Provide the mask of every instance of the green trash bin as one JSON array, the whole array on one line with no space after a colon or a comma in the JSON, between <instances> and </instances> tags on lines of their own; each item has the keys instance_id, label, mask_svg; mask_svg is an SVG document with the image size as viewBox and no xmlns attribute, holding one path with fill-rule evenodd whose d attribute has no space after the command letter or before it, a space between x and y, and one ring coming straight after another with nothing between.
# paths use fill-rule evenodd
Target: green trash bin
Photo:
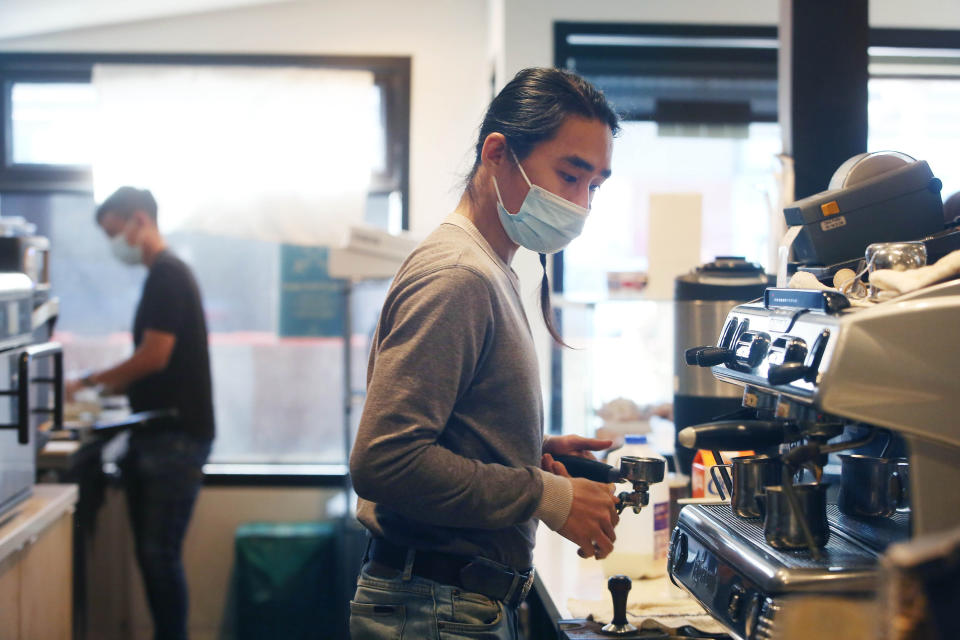
<instances>
[{"instance_id":1,"label":"green trash bin","mask_svg":"<svg viewBox=\"0 0 960 640\"><path fill-rule=\"evenodd\" d=\"M251 523L238 526L235 539L237 600L237 640L326 640L337 636L340 623L337 548L337 526L335 522L305 522L301 523Z\"/></svg>"}]
</instances>

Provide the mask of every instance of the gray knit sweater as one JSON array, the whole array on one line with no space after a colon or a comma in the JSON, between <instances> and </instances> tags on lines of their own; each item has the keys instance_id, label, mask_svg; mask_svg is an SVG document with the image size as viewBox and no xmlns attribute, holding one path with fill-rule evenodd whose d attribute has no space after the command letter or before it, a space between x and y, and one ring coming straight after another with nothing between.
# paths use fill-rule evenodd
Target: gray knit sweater
<instances>
[{"instance_id":1,"label":"gray knit sweater","mask_svg":"<svg viewBox=\"0 0 960 640\"><path fill-rule=\"evenodd\" d=\"M376 535L415 548L482 556L520 569L531 566L537 518L555 530L562 527L570 510L573 488L568 480L539 469L543 438L543 407L534 344L519 295L519 281L514 271L502 261L470 221L454 213L407 258L395 278L382 309L369 360L367 396L350 462L352 482L359 496L358 519Z\"/></svg>"}]
</instances>

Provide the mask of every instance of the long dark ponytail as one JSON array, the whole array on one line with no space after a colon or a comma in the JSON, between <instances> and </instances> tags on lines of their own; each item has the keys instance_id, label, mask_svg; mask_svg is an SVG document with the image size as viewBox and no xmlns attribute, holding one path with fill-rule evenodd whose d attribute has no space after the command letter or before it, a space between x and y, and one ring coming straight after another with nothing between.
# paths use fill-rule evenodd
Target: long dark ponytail
<instances>
[{"instance_id":1,"label":"long dark ponytail","mask_svg":"<svg viewBox=\"0 0 960 640\"><path fill-rule=\"evenodd\" d=\"M614 134L619 133L619 118L602 93L585 79L571 72L553 68L529 68L519 71L491 102L481 125L475 149L475 162L468 176L466 189L469 196L473 197L473 179L480 166L482 148L488 134L500 132L520 161L527 157L536 145L552 138L568 116L573 115L605 122ZM546 257L541 253L540 260L543 270L540 292L541 311L548 331L557 343L566 346L554 322L550 299L550 286L546 268Z\"/></svg>"}]
</instances>

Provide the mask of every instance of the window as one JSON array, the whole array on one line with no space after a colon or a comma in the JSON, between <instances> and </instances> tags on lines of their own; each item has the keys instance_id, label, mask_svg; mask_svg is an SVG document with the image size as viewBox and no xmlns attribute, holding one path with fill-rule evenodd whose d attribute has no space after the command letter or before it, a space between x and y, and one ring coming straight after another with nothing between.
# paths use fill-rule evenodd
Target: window
<instances>
[{"instance_id":1,"label":"window","mask_svg":"<svg viewBox=\"0 0 960 640\"><path fill-rule=\"evenodd\" d=\"M555 64L581 73L602 89L624 118L623 131L614 148L614 174L599 192L583 236L562 254L554 274L562 292L559 303L565 336L572 344L589 348L554 353L551 429L583 431L596 425L595 410L614 397L625 396L644 406L672 400L673 330L670 273L659 279L668 286L639 294L610 284L645 278L653 285L660 267L649 260L650 248L668 246L686 257L686 269L720 255L741 255L772 270L782 221L777 182L781 145L777 114L777 29L773 27L556 23L555 28ZM872 29L870 35L869 150L895 149L927 161L944 185L944 197L960 190L960 166L953 160L960 145L960 127L954 113L960 92L960 32ZM652 198L659 193L700 194L700 224L677 227L657 238L651 211Z\"/></svg>"},{"instance_id":2,"label":"window","mask_svg":"<svg viewBox=\"0 0 960 640\"><path fill-rule=\"evenodd\" d=\"M52 288L62 301L57 336L64 344L68 369L99 368L114 363L131 352L130 327L145 271L127 268L112 259L106 239L94 223L94 184L98 201L125 182L151 188L158 199L160 225L172 250L192 267L202 290L208 323L218 436L210 461L221 463L345 463L345 402L361 396L369 341L388 282L346 283L326 275L326 249L316 237L304 244L304 234L342 222L349 207L357 211L357 221L396 231L406 228L409 107L409 59L143 56L69 57L58 60L0 56L0 74L5 76L8 154L0 171L0 207L5 215L25 216L52 240ZM344 335L351 343L350 393L345 386ZM344 199L348 181L356 182L349 201ZM349 415L355 428L359 405Z\"/></svg>"},{"instance_id":3,"label":"window","mask_svg":"<svg viewBox=\"0 0 960 640\"><path fill-rule=\"evenodd\" d=\"M955 106L960 103L960 32L875 29L871 34L868 98L868 146L870 150L891 149L902 151L916 158L928 161L933 172L943 183L943 199L960 190L960 164L956 162L957 150L960 146L960 124L957 120Z\"/></svg>"},{"instance_id":4,"label":"window","mask_svg":"<svg viewBox=\"0 0 960 640\"><path fill-rule=\"evenodd\" d=\"M643 406L672 401L673 323L672 285L676 264L650 264L651 247L671 247L688 259L685 269L720 255L742 255L755 262L769 263L777 193L773 174L781 144L777 115L777 37L775 28L656 25L602 25L558 23L555 28L556 62L583 75L600 87L623 117L622 131L614 146L613 175L598 193L584 234L563 253L561 315L566 338L584 350L554 352L554 396L551 429L584 431L598 424L593 412L612 399L624 396ZM691 198L697 203L688 227L656 223L671 211L663 209L664 197ZM646 291L612 286L619 279L648 279Z\"/></svg>"},{"instance_id":5,"label":"window","mask_svg":"<svg viewBox=\"0 0 960 640\"><path fill-rule=\"evenodd\" d=\"M13 165L58 165L91 166L95 142L92 136L96 97L93 87L88 83L63 83L13 82L11 92L11 159Z\"/></svg>"}]
</instances>

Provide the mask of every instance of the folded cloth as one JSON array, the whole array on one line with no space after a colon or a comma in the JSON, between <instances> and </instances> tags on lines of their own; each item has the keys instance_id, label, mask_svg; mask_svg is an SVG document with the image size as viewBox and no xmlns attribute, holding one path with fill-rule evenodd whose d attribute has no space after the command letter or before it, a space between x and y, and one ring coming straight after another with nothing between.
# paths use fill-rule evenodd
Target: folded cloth
<instances>
[{"instance_id":1,"label":"folded cloth","mask_svg":"<svg viewBox=\"0 0 960 640\"><path fill-rule=\"evenodd\" d=\"M699 603L682 590L674 586L667 577L633 581L627 600L627 619L637 627L676 631L677 628L689 625L700 631L710 633L724 632L725 628L703 609ZM613 606L611 597L601 601L580 600L571 598L568 602L568 609L575 618L590 618L603 624L613 619Z\"/></svg>"},{"instance_id":2,"label":"folded cloth","mask_svg":"<svg viewBox=\"0 0 960 640\"><path fill-rule=\"evenodd\" d=\"M830 291L838 291L836 288L827 286L821 283L816 276L811 273L803 271L798 271L793 274L788 284L788 288L793 288L817 290ZM851 295L847 295L848 300L852 306L871 306L875 303L866 298L861 298Z\"/></svg>"},{"instance_id":3,"label":"folded cloth","mask_svg":"<svg viewBox=\"0 0 960 640\"><path fill-rule=\"evenodd\" d=\"M882 291L889 291L898 295L910 292L950 278L960 275L960 249L946 255L934 264L914 269L899 271L888 269L879 269L871 273L869 277L871 285Z\"/></svg>"}]
</instances>

